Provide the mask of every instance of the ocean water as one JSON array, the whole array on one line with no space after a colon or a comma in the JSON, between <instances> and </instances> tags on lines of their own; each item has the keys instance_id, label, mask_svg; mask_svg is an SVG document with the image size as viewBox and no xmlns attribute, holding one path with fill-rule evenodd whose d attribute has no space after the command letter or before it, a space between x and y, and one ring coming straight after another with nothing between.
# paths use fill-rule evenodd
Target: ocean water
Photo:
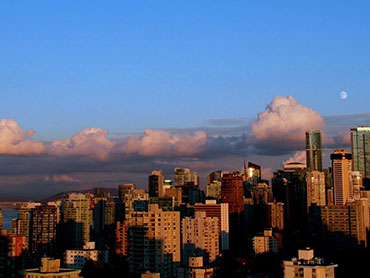
<instances>
[{"instance_id":1,"label":"ocean water","mask_svg":"<svg viewBox=\"0 0 370 278\"><path fill-rule=\"evenodd\" d=\"M3 218L3 229L11 229L12 223L12 218L17 218L18 216L18 210L14 209L15 208L5 207L0 207L2 212Z\"/></svg>"}]
</instances>

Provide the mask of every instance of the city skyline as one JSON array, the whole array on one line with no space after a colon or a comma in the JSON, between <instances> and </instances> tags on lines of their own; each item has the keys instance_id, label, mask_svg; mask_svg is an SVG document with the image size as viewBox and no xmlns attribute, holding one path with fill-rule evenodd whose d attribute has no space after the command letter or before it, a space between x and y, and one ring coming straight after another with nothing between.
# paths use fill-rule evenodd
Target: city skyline
<instances>
[{"instance_id":1,"label":"city skyline","mask_svg":"<svg viewBox=\"0 0 370 278\"><path fill-rule=\"evenodd\" d=\"M176 3L163 0L139 2L110 1L104 4L94 1L76 1L22 3L2 2L0 6L1 29L0 62L0 193L7 195L23 195L38 198L64 191L133 182L145 189L147 174L154 169L162 169L165 176L169 176L175 167L186 167L198 172L203 186L210 171L240 169L244 159L262 165L264 178L270 178L274 170L281 168L284 161L304 160L304 132L317 129L323 133L323 146L328 149L349 148L348 129L370 124L368 71L370 39L367 35L369 2L325 4L318 0L303 4L233 1L180 1ZM330 166L329 151L323 151L323 167ZM272 133L270 124L276 128Z\"/></svg>"},{"instance_id":2,"label":"city skyline","mask_svg":"<svg viewBox=\"0 0 370 278\"><path fill-rule=\"evenodd\" d=\"M210 172L218 169L227 170L241 169L243 160L247 159L261 165L263 178L270 179L273 171L282 167L283 163L295 161L305 163L305 132L317 129L322 132L323 158L323 167L330 166L329 154L336 148L347 148L350 152L350 129L362 125L370 125L368 114L346 115L323 117L316 111L299 103L293 96L282 97L277 95L255 119L240 125L243 120L221 120L211 128L197 128L166 130L147 129L141 134L124 136L113 138L109 136L109 131L98 128L90 128L81 130L69 138L61 140L45 141L31 138L35 131L23 129L15 120L5 119L0 120L0 138L3 144L0 150L2 168L0 172L3 178L0 184L3 194L24 197L18 191L33 198L41 198L64 191L88 189L101 186L110 187L120 183L134 182L141 188L147 188L147 175L154 169L163 170L165 177L172 178L174 168L179 167L189 168L200 173L201 185L205 186L205 178ZM39 186L35 192L33 185Z\"/></svg>"}]
</instances>

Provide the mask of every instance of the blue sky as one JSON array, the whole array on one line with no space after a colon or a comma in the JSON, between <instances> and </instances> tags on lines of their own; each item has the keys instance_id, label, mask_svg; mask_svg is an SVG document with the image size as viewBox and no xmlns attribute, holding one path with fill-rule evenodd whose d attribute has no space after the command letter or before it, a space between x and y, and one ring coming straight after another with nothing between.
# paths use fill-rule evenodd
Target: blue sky
<instances>
[{"instance_id":1,"label":"blue sky","mask_svg":"<svg viewBox=\"0 0 370 278\"><path fill-rule=\"evenodd\" d=\"M0 1L0 109L2 118L14 118L25 128L34 128L37 132L36 137L48 139L69 137L79 129L90 127L102 127L118 133L147 128L186 127L204 124L209 119L243 117L254 117L265 108L275 95L294 95L300 102L326 115L361 113L368 112L370 73L369 1L308 1L302 2L290 1L155 1ZM340 90L346 90L350 96L343 102L339 97Z\"/></svg>"},{"instance_id":2,"label":"blue sky","mask_svg":"<svg viewBox=\"0 0 370 278\"><path fill-rule=\"evenodd\" d=\"M261 164L271 172L280 167L282 162L304 147L301 136L306 128L319 128L326 132L329 147L348 146L348 128L363 124L370 124L369 104L370 100L370 1L364 1L199 1L192 0L180 1L8 1L0 1L0 119L14 119L0 122L0 190L14 194L20 191L52 193L68 188L113 185L126 181L140 182L143 188L151 169L163 168L166 175L170 175L176 166L190 167L200 172L203 178L213 169L239 169L244 158ZM284 117L278 133L272 131L262 135L251 132L251 119L263 129L275 120L271 117L263 123L256 120L257 114L265 111L267 104L273 111L274 117L282 111L289 111L294 119L301 117L306 126L293 125L283 132L292 120ZM36 131L33 141L22 135L28 128ZM277 103L290 102L281 111L275 107ZM343 101L338 95L344 89L349 97ZM290 135L290 143L284 145L285 133ZM51 148L48 142L64 138ZM120 142L134 133L139 137L128 137L131 141ZM157 144L153 153L148 141ZM147 135L142 132L147 128L153 129ZM161 130L165 133L156 133L152 131ZM69 139L78 132L76 139ZM177 140L183 144L173 144Z\"/></svg>"}]
</instances>

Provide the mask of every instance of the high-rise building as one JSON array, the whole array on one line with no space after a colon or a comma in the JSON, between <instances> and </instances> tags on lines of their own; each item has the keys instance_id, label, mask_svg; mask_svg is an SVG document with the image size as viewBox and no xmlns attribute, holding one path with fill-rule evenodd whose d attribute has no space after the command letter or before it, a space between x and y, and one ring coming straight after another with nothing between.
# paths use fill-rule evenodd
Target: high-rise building
<instances>
[{"instance_id":1,"label":"high-rise building","mask_svg":"<svg viewBox=\"0 0 370 278\"><path fill-rule=\"evenodd\" d=\"M359 127L351 129L351 149L353 161L352 166L352 170L360 172L363 178L370 179L370 127L361 126Z\"/></svg>"},{"instance_id":2,"label":"high-rise building","mask_svg":"<svg viewBox=\"0 0 370 278\"><path fill-rule=\"evenodd\" d=\"M206 200L206 204L202 204L198 203L194 205L194 212L203 211L206 213L206 217L217 217L219 221L218 220L220 239L219 241L220 245L220 249L223 250L228 250L229 248L229 207L228 203L225 203L217 204L215 200Z\"/></svg>"},{"instance_id":3,"label":"high-rise building","mask_svg":"<svg viewBox=\"0 0 370 278\"><path fill-rule=\"evenodd\" d=\"M332 232L331 238L339 237L343 237L351 238L356 240L358 244L362 244L367 246L367 239L366 235L367 231L370 227L369 222L369 210L368 199L364 198L358 200L353 200L349 201L344 205L340 205L328 206L321 208L321 219L324 226L324 230L328 232ZM339 238L335 241L338 242L344 241L341 238Z\"/></svg>"},{"instance_id":4,"label":"high-rise building","mask_svg":"<svg viewBox=\"0 0 370 278\"><path fill-rule=\"evenodd\" d=\"M221 181L222 175L222 171L220 170L216 170L218 171L214 171L207 176L207 185L208 185L214 182L215 181Z\"/></svg>"},{"instance_id":5,"label":"high-rise building","mask_svg":"<svg viewBox=\"0 0 370 278\"><path fill-rule=\"evenodd\" d=\"M361 189L363 189L363 181L361 173L358 171L351 171L350 182L351 182L351 186L353 190L353 198L356 199L360 199L361 197Z\"/></svg>"},{"instance_id":6,"label":"high-rise building","mask_svg":"<svg viewBox=\"0 0 370 278\"><path fill-rule=\"evenodd\" d=\"M322 171L322 151L321 136L321 132L318 130L314 130L312 131L308 131L304 134L306 134L306 154L307 170L310 171Z\"/></svg>"},{"instance_id":7,"label":"high-rise building","mask_svg":"<svg viewBox=\"0 0 370 278\"><path fill-rule=\"evenodd\" d=\"M150 204L147 212L131 212L130 216L127 220L127 251L122 252L127 252L129 259L129 265L130 273L135 274L141 274L148 270L154 273L161 273L161 277L174 277L175 267L181 260L180 231L180 212L167 212L160 209L157 204Z\"/></svg>"},{"instance_id":8,"label":"high-rise building","mask_svg":"<svg viewBox=\"0 0 370 278\"><path fill-rule=\"evenodd\" d=\"M129 183L125 184L119 185L119 197L122 201L124 204L126 196L124 196L128 194L132 191L136 189L136 185L132 183Z\"/></svg>"},{"instance_id":9,"label":"high-rise building","mask_svg":"<svg viewBox=\"0 0 370 278\"><path fill-rule=\"evenodd\" d=\"M298 277L307 278L334 278L335 274L334 269L339 265L331 264L325 264L323 259L319 258L314 258L314 251L311 249L304 250L298 250L298 259L294 258L290 261L284 261L284 278L294 278Z\"/></svg>"},{"instance_id":10,"label":"high-rise building","mask_svg":"<svg viewBox=\"0 0 370 278\"><path fill-rule=\"evenodd\" d=\"M18 211L17 228L17 234L25 237L25 245L27 250L31 250L32 236L32 210L36 207L41 205L41 203L34 203L30 202L26 204L25 204L20 207Z\"/></svg>"},{"instance_id":11,"label":"high-rise building","mask_svg":"<svg viewBox=\"0 0 370 278\"><path fill-rule=\"evenodd\" d=\"M186 184L187 183L192 183L196 186L200 185L199 184L199 177L197 173L198 172L192 172L190 169L186 168L175 168L175 177L174 182L175 180L175 186L182 186Z\"/></svg>"},{"instance_id":12,"label":"high-rise building","mask_svg":"<svg viewBox=\"0 0 370 278\"><path fill-rule=\"evenodd\" d=\"M244 163L243 171L244 169L244 180L251 184L253 186L257 186L257 184L261 182L261 166L253 163L252 162L248 162L248 168Z\"/></svg>"},{"instance_id":13,"label":"high-rise building","mask_svg":"<svg viewBox=\"0 0 370 278\"><path fill-rule=\"evenodd\" d=\"M136 189L136 186L133 184L125 184L119 186L119 195L125 209L125 217L130 215L130 212L134 211L134 202L137 201L148 201L149 199L149 195L146 191L142 189L143 190ZM157 177L153 177L153 181L155 178Z\"/></svg>"},{"instance_id":14,"label":"high-rise building","mask_svg":"<svg viewBox=\"0 0 370 278\"><path fill-rule=\"evenodd\" d=\"M151 175L149 177L149 184L148 189L149 193L149 197L162 197L164 194L164 189L163 185L164 181L163 175L161 170L157 171L152 171Z\"/></svg>"},{"instance_id":15,"label":"high-rise building","mask_svg":"<svg viewBox=\"0 0 370 278\"><path fill-rule=\"evenodd\" d=\"M57 210L55 206L43 205L35 207L32 211L32 253L41 256L55 256L56 252L57 230Z\"/></svg>"},{"instance_id":16,"label":"high-rise building","mask_svg":"<svg viewBox=\"0 0 370 278\"><path fill-rule=\"evenodd\" d=\"M207 217L206 212L202 211L195 211L195 218L185 217L182 221L182 260L183 264L187 264L190 256L191 258L195 253L197 257L198 256L202 256L207 263L210 263L216 260L216 259L219 254L219 226L217 217Z\"/></svg>"},{"instance_id":17,"label":"high-rise building","mask_svg":"<svg viewBox=\"0 0 370 278\"><path fill-rule=\"evenodd\" d=\"M4 230L0 232L0 278L14 278L18 277L17 270L23 269L25 261L22 255L25 248L25 237L18 235L11 235L8 231L10 230Z\"/></svg>"},{"instance_id":18,"label":"high-rise building","mask_svg":"<svg viewBox=\"0 0 370 278\"><path fill-rule=\"evenodd\" d=\"M215 180L206 185L206 197L211 198L215 198L213 199L219 200L221 197L221 180Z\"/></svg>"},{"instance_id":19,"label":"high-rise building","mask_svg":"<svg viewBox=\"0 0 370 278\"><path fill-rule=\"evenodd\" d=\"M78 248L82 248L86 243L90 241L90 233L91 219L92 213L89 196L81 193L71 193L68 198L64 202L63 227L64 247L69 249Z\"/></svg>"},{"instance_id":20,"label":"high-rise building","mask_svg":"<svg viewBox=\"0 0 370 278\"><path fill-rule=\"evenodd\" d=\"M352 166L352 155L348 153L348 151L344 149L336 149L333 154L331 154L332 165L333 171L334 195L334 205L344 205L348 200L353 198L353 191L351 186L350 177L351 170Z\"/></svg>"},{"instance_id":21,"label":"high-rise building","mask_svg":"<svg viewBox=\"0 0 370 278\"><path fill-rule=\"evenodd\" d=\"M274 199L274 202L272 202L268 203L268 226L275 229L282 231L284 230L284 203L280 202L276 202Z\"/></svg>"},{"instance_id":22,"label":"high-rise building","mask_svg":"<svg viewBox=\"0 0 370 278\"><path fill-rule=\"evenodd\" d=\"M0 208L0 232L3 228L3 218L2 211Z\"/></svg>"},{"instance_id":23,"label":"high-rise building","mask_svg":"<svg viewBox=\"0 0 370 278\"><path fill-rule=\"evenodd\" d=\"M326 204L325 179L325 174L324 172L314 171L310 171L312 172L307 172L306 178L307 188L307 208L309 208L313 203L317 206L325 206Z\"/></svg>"},{"instance_id":24,"label":"high-rise building","mask_svg":"<svg viewBox=\"0 0 370 278\"><path fill-rule=\"evenodd\" d=\"M273 235L273 233L271 229L269 230L265 230L262 235L254 236L253 239L253 246L254 252L255 254L259 254L267 252L273 252L275 253L279 252L279 246L278 241Z\"/></svg>"},{"instance_id":25,"label":"high-rise building","mask_svg":"<svg viewBox=\"0 0 370 278\"><path fill-rule=\"evenodd\" d=\"M231 172L223 174L222 178L221 193L221 199L222 203L229 203L229 213L241 213L244 209L244 196L243 181L241 176L239 172Z\"/></svg>"}]
</instances>

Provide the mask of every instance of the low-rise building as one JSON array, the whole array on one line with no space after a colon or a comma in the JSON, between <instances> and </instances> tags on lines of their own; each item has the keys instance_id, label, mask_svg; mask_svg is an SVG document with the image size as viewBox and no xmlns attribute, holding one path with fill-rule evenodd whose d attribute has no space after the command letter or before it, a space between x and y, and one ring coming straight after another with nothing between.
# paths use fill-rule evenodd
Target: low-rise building
<instances>
[{"instance_id":1,"label":"low-rise building","mask_svg":"<svg viewBox=\"0 0 370 278\"><path fill-rule=\"evenodd\" d=\"M298 277L307 278L334 278L335 274L334 270L339 265L333 264L325 264L323 259L314 257L314 251L309 248L305 250L298 250L298 259L293 257L291 261L284 261L284 278L294 278Z\"/></svg>"},{"instance_id":2,"label":"low-rise building","mask_svg":"<svg viewBox=\"0 0 370 278\"><path fill-rule=\"evenodd\" d=\"M108 252L106 251L95 250L95 242L89 242L85 245L84 245L83 249L80 249L66 250L65 255L65 264L68 268L75 269L83 269L83 268L88 260L94 261L98 261L100 257L104 260L102 261L106 263L108 262Z\"/></svg>"},{"instance_id":3,"label":"low-rise building","mask_svg":"<svg viewBox=\"0 0 370 278\"><path fill-rule=\"evenodd\" d=\"M23 278L41 278L46 277L51 278L79 278L80 276L80 270L76 270L65 268L60 268L60 260L58 259L54 259L45 257L41 259L41 265L39 268L29 269L24 270L19 272Z\"/></svg>"}]
</instances>

